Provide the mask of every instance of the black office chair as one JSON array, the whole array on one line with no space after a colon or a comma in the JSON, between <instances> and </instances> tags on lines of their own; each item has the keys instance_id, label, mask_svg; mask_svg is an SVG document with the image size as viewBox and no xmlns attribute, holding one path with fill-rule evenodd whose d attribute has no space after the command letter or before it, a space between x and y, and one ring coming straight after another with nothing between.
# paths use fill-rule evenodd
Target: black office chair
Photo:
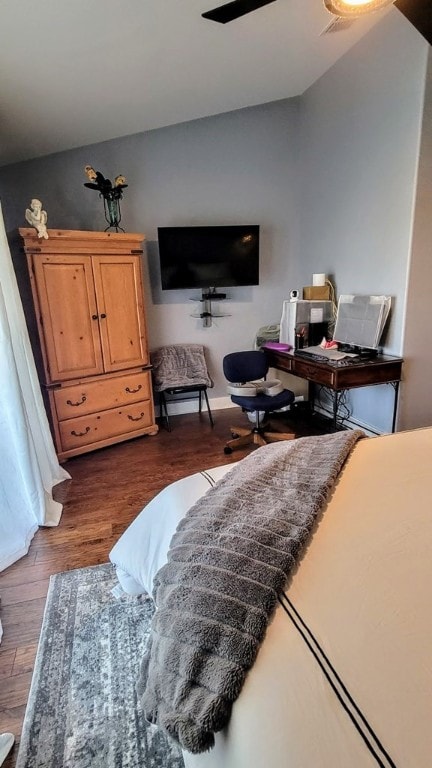
<instances>
[{"instance_id":1,"label":"black office chair","mask_svg":"<svg viewBox=\"0 0 432 768\"><path fill-rule=\"evenodd\" d=\"M260 351L243 351L226 355L223 360L223 369L225 377L232 384L229 388L232 402L240 406L244 411L255 413L255 425L251 430L239 427L230 427L233 439L228 441L224 449L225 454L231 453L233 449L253 443L259 445L264 445L269 442L294 439L295 435L291 433L267 432L264 426L260 424L260 412L268 413L276 411L293 403L295 398L293 391L284 389L275 395L262 393L266 382L260 382L257 386L252 383L263 379L267 374L269 367L264 353ZM238 386L239 395L233 393ZM270 391L275 387L270 386ZM255 389L256 395L252 394Z\"/></svg>"},{"instance_id":2,"label":"black office chair","mask_svg":"<svg viewBox=\"0 0 432 768\"><path fill-rule=\"evenodd\" d=\"M207 394L207 388L212 387L213 383L208 371L205 358L204 347L198 344L175 344L158 348L151 353L151 358L154 390L159 393L160 409L161 418L165 419L167 430L171 432L167 404L167 395L175 400L181 399L185 400L195 393L199 396L199 414L202 410L202 394L204 396L211 426L213 427L214 423ZM178 398L182 394L186 396L182 398Z\"/></svg>"}]
</instances>

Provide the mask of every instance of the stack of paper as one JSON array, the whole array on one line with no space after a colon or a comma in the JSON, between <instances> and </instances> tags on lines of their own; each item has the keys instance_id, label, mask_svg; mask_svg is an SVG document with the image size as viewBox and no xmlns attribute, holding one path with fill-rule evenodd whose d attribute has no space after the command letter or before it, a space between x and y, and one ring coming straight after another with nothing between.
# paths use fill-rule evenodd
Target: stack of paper
<instances>
[{"instance_id":1,"label":"stack of paper","mask_svg":"<svg viewBox=\"0 0 432 768\"><path fill-rule=\"evenodd\" d=\"M334 340L341 343L374 349L378 347L391 305L391 297L383 295L379 296L341 295L339 299L337 316L334 333Z\"/></svg>"}]
</instances>

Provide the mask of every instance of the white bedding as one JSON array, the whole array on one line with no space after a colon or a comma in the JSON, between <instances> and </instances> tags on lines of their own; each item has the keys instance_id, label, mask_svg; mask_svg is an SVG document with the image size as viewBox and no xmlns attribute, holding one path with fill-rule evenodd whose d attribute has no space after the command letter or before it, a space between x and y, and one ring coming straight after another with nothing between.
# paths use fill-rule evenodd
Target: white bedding
<instances>
[{"instance_id":1,"label":"white bedding","mask_svg":"<svg viewBox=\"0 0 432 768\"><path fill-rule=\"evenodd\" d=\"M315 639L311 639L304 625L299 626L321 658L321 667L302 636L281 605L277 610L256 661L235 704L229 726L217 736L214 750L201 755L184 754L186 768L368 768L372 766L407 768L429 768L432 764L432 729L429 722L432 709L432 624L430 607L432 590L432 501L431 484L432 428L360 441L354 449L341 474L317 530L287 590L288 598ZM134 565L134 575L150 586L150 569L165 562L169 540L181 515L197 497L196 475L189 482L181 481L168 488L156 499L140 514L147 534L152 520L157 522L152 534L163 532L159 544L149 546L149 564ZM331 671L330 675L340 695L339 699L324 673L330 671L321 650L330 661L376 736L366 728ZM360 731L354 726L351 716L360 723ZM222 474L233 467L218 468ZM176 498L181 506L172 508Z\"/></svg>"},{"instance_id":2,"label":"white bedding","mask_svg":"<svg viewBox=\"0 0 432 768\"><path fill-rule=\"evenodd\" d=\"M186 768L349 768L366 768L379 765L401 768L429 768L432 764L432 622L431 611L432 577L432 501L431 484L432 428L360 441L354 449L340 477L318 529L286 593L340 675L393 761L389 762L382 753L378 762L353 724L302 637L282 608L278 608L256 662L235 705L229 727L216 737L216 746L211 752L196 756L185 754Z\"/></svg>"},{"instance_id":3,"label":"white bedding","mask_svg":"<svg viewBox=\"0 0 432 768\"><path fill-rule=\"evenodd\" d=\"M148 503L124 533L108 555L116 568L116 572L121 586L126 593L136 595L146 592L151 595L153 579L158 570L166 563L169 544L178 524L189 508L232 468L232 464L196 473L169 485Z\"/></svg>"}]
</instances>

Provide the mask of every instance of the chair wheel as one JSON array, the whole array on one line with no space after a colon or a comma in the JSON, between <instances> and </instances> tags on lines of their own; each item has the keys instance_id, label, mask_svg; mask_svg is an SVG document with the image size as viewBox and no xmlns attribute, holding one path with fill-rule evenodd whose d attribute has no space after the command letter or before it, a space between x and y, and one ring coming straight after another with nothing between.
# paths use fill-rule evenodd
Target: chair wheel
<instances>
[{"instance_id":1,"label":"chair wheel","mask_svg":"<svg viewBox=\"0 0 432 768\"><path fill-rule=\"evenodd\" d=\"M233 451L232 447L226 446L224 448L224 453L227 455L231 454Z\"/></svg>"}]
</instances>

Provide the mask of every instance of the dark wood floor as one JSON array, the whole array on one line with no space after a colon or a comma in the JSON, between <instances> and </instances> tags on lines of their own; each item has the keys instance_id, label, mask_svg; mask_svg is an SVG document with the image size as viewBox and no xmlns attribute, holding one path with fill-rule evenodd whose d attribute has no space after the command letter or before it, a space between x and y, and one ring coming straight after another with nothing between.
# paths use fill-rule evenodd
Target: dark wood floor
<instances>
[{"instance_id":1,"label":"dark wood floor","mask_svg":"<svg viewBox=\"0 0 432 768\"><path fill-rule=\"evenodd\" d=\"M42 620L49 578L54 573L106 562L112 546L146 503L167 484L196 471L235 462L249 453L253 448L240 449L227 456L223 450L231 424L250 425L238 408L214 412L215 427L211 428L207 415L190 414L171 418L172 432L161 429L157 436L141 438L71 459L65 466L73 478L56 489L65 505L60 525L56 528L41 529L36 533L27 555L0 575L1 616L4 633L0 651L0 732L12 731L19 740ZM280 431L295 431L298 436L327 431L325 425L308 423L297 414L290 420L280 416L272 424ZM15 764L17 744L3 767L12 768Z\"/></svg>"}]
</instances>

